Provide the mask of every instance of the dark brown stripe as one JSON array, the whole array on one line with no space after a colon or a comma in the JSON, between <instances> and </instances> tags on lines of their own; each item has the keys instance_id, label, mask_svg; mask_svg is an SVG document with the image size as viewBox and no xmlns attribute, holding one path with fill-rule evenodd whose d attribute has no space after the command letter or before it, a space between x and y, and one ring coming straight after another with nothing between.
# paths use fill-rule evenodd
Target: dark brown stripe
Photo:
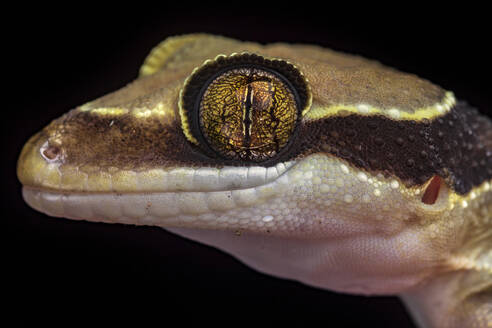
<instances>
[{"instance_id":1,"label":"dark brown stripe","mask_svg":"<svg viewBox=\"0 0 492 328\"><path fill-rule=\"evenodd\" d=\"M446 179L457 193L466 194L472 187L480 185L484 181L492 179L492 141L490 141L492 122L465 103L460 102L448 114L431 122L427 120L421 122L409 121L396 121L380 116L368 116L350 115L343 117L335 117L307 123L300 129L298 140L292 152L303 156L318 152L330 153L345 159L354 165L365 170L382 172L386 176L397 176L408 186L424 183L436 174Z\"/></svg>"}]
</instances>

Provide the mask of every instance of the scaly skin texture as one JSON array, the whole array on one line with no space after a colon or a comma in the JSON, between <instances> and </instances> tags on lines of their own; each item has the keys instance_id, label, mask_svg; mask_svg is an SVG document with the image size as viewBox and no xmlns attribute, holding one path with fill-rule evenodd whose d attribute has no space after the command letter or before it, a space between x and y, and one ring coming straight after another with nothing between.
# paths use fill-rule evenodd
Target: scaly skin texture
<instances>
[{"instance_id":1,"label":"scaly skin texture","mask_svg":"<svg viewBox=\"0 0 492 328\"><path fill-rule=\"evenodd\" d=\"M18 175L23 185L24 198L33 207L50 215L84 220L160 226L181 235L223 249L257 270L335 291L373 295L400 294L421 327L492 327L492 123L465 103L456 101L452 94L429 82L358 57L341 54L314 46L281 44L261 45L207 35L186 35L168 39L155 48L142 66L140 78L120 90L74 109L53 122L29 140L18 159ZM304 88L303 107L293 112L301 114L286 146L271 156L265 161L248 162L217 154L203 142L197 127L187 121L195 116L180 97L205 86L192 84L190 77L210 66L224 68L220 62L245 61L257 63L271 60L268 67L276 67L274 60L301 75L292 86ZM259 150L271 134L273 146L276 129L263 129L261 143L254 144L255 120L267 126L276 119L270 95L276 96L269 72L258 82L242 78L240 97L236 105L239 111L244 97L245 114L236 116L239 145L255 144L248 154ZM231 123L219 112L230 100L224 96L219 107L209 99L206 108L218 108L215 134L228 130L220 127ZM226 134L213 141L215 149L236 149L233 143L220 146L229 139ZM263 95L261 106L254 103L256 93ZM284 95L292 90L276 82ZM255 117L254 110L269 110ZM225 95L235 95L229 88ZM246 139L239 138L246 129Z\"/></svg>"}]
</instances>

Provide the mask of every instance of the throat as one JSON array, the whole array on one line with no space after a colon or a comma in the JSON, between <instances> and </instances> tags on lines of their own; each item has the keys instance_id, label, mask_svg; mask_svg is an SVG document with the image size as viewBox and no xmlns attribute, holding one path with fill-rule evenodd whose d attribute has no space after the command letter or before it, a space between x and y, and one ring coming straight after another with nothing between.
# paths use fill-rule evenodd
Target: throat
<instances>
[{"instance_id":1,"label":"throat","mask_svg":"<svg viewBox=\"0 0 492 328\"><path fill-rule=\"evenodd\" d=\"M282 278L295 280L311 286L348 293L371 295L388 295L395 294L414 286L426 278L429 273L422 269L416 263L406 263L397 258L389 256L386 247L394 247L394 245L381 244L374 249L375 241L364 237L350 239L316 238L312 239L292 238L285 236L275 236L248 232L238 233L229 230L208 230L181 228L165 228L170 232L217 248L230 254L250 267L260 272ZM361 257L359 251L360 247L367 248L368 256Z\"/></svg>"}]
</instances>

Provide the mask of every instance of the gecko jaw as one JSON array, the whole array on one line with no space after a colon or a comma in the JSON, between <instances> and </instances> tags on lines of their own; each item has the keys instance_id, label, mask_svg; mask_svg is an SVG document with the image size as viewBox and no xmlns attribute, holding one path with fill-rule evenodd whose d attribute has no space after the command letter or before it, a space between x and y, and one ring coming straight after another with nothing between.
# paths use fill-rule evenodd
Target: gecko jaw
<instances>
[{"instance_id":1,"label":"gecko jaw","mask_svg":"<svg viewBox=\"0 0 492 328\"><path fill-rule=\"evenodd\" d=\"M161 226L165 228L175 227L253 232L304 236L325 236L336 235L336 231L344 230L348 232L375 227L374 223L388 221L384 229L390 229L403 224L411 218L412 212L410 198L418 199L418 195L409 194L406 188L396 181L362 172L345 164L342 160L329 155L317 154L309 156L289 165L285 171L267 182L252 186L223 190L202 190L142 191L124 192L120 191L94 192L53 190L24 186L23 194L27 203L38 210L52 216L80 219L91 221ZM339 229L341 225L347 225L347 229ZM396 216L398 220L392 220Z\"/></svg>"}]
</instances>

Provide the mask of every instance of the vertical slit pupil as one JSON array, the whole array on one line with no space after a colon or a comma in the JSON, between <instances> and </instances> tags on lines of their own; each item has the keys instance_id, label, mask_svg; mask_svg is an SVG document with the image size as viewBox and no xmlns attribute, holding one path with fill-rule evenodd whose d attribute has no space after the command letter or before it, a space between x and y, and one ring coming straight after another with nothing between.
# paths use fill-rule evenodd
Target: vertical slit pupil
<instances>
[{"instance_id":1,"label":"vertical slit pupil","mask_svg":"<svg viewBox=\"0 0 492 328\"><path fill-rule=\"evenodd\" d=\"M245 139L246 147L250 146L249 145L250 137L249 132L249 128L252 122L251 123L250 117L250 113L252 105L252 91L253 93L252 87L249 83L247 87L247 92L245 106L244 124L245 126Z\"/></svg>"}]
</instances>

